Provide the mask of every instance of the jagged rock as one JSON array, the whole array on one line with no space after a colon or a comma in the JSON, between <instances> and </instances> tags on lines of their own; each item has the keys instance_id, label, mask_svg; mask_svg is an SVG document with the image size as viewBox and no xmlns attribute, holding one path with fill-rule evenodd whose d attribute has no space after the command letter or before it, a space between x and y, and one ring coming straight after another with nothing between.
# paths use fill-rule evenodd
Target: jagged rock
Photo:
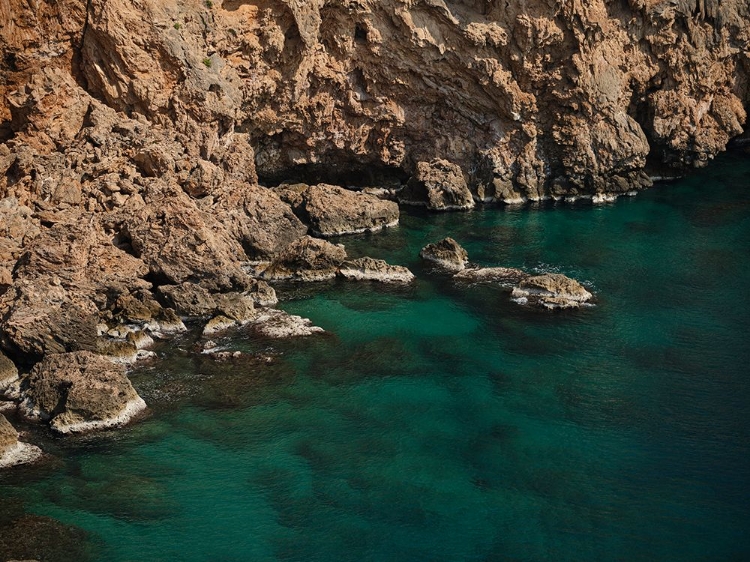
<instances>
[{"instance_id":1,"label":"jagged rock","mask_svg":"<svg viewBox=\"0 0 750 562\"><path fill-rule=\"evenodd\" d=\"M32 462L40 457L42 453L40 449L33 445L19 441L19 434L1 413L0 416L0 468L5 468L11 466Z\"/></svg>"},{"instance_id":2,"label":"jagged rock","mask_svg":"<svg viewBox=\"0 0 750 562\"><path fill-rule=\"evenodd\" d=\"M367 257L344 262L339 269L339 275L345 279L375 281L390 283L411 283L415 278L407 267L390 265L383 260L379 260Z\"/></svg>"},{"instance_id":3,"label":"jagged rock","mask_svg":"<svg viewBox=\"0 0 750 562\"><path fill-rule=\"evenodd\" d=\"M135 415L146 408L146 404L133 388L122 367L99 355L84 351L60 354L50 354L32 368L31 372L20 380L20 412L28 418L49 421L51 428L60 433L81 432L124 425Z\"/></svg>"},{"instance_id":4,"label":"jagged rock","mask_svg":"<svg viewBox=\"0 0 750 562\"><path fill-rule=\"evenodd\" d=\"M398 225L399 211L397 204L363 192L354 192L334 185L320 184L302 187L296 185L296 190L290 192L295 196L286 195L296 214L311 227L313 233L320 236L332 236L376 231L388 227Z\"/></svg>"},{"instance_id":5,"label":"jagged rock","mask_svg":"<svg viewBox=\"0 0 750 562\"><path fill-rule=\"evenodd\" d=\"M516 284L530 276L529 274L521 270L515 268L495 267L488 267L486 268L468 268L458 272L454 276L454 280L471 283L497 283L507 285L511 285Z\"/></svg>"},{"instance_id":6,"label":"jagged rock","mask_svg":"<svg viewBox=\"0 0 750 562\"><path fill-rule=\"evenodd\" d=\"M541 275L529 277L520 282L519 286L514 289L511 296L517 302L524 304L528 303L550 309L577 308L592 299L592 294L588 291L578 282L562 274L549 273Z\"/></svg>"},{"instance_id":7,"label":"jagged rock","mask_svg":"<svg viewBox=\"0 0 750 562\"><path fill-rule=\"evenodd\" d=\"M445 160L437 159L430 162L419 162L415 173L398 196L400 203L426 205L428 209L437 211L454 210L467 210L474 207L474 202L472 194L468 187L466 180L460 167Z\"/></svg>"},{"instance_id":8,"label":"jagged rock","mask_svg":"<svg viewBox=\"0 0 750 562\"><path fill-rule=\"evenodd\" d=\"M257 334L265 337L277 339L309 336L318 333L324 333L323 329L317 326L314 326L310 320L296 315L291 315L283 311L275 309L264 309L252 325L252 330Z\"/></svg>"},{"instance_id":9,"label":"jagged rock","mask_svg":"<svg viewBox=\"0 0 750 562\"><path fill-rule=\"evenodd\" d=\"M459 271L465 268L468 261L468 253L453 238L447 237L436 243L425 246L420 252L420 257L427 261L437 264L446 269L453 271Z\"/></svg>"},{"instance_id":10,"label":"jagged rock","mask_svg":"<svg viewBox=\"0 0 750 562\"><path fill-rule=\"evenodd\" d=\"M235 185L231 191L224 192L215 206L218 220L227 227L236 239L240 241L247 255L252 259L271 258L295 240L307 234L308 227L300 221L286 202L282 201L274 191L260 186L244 185Z\"/></svg>"},{"instance_id":11,"label":"jagged rock","mask_svg":"<svg viewBox=\"0 0 750 562\"><path fill-rule=\"evenodd\" d=\"M329 280L335 277L339 267L347 258L344 246L339 244L335 245L326 241L306 236L289 245L272 261L262 274L263 279L270 281L290 280L311 281Z\"/></svg>"},{"instance_id":12,"label":"jagged rock","mask_svg":"<svg viewBox=\"0 0 750 562\"><path fill-rule=\"evenodd\" d=\"M215 295L216 305L216 309L220 314L230 318L241 324L252 320L256 315L254 304L254 300L250 296L237 293L227 293Z\"/></svg>"},{"instance_id":13,"label":"jagged rock","mask_svg":"<svg viewBox=\"0 0 750 562\"><path fill-rule=\"evenodd\" d=\"M201 317L210 315L216 310L216 302L214 296L206 289L198 283L189 282L185 282L179 285L163 285L158 287L157 291L176 312L186 316Z\"/></svg>"},{"instance_id":14,"label":"jagged rock","mask_svg":"<svg viewBox=\"0 0 750 562\"><path fill-rule=\"evenodd\" d=\"M242 271L240 263L245 257L244 251L237 240L233 239L212 214L199 209L185 193L156 193L145 208L123 216L123 233L131 242L134 252L148 265L150 274L174 284L180 284L186 281L201 281L205 288L214 291L232 290L243 287L251 282L248 276Z\"/></svg>"},{"instance_id":15,"label":"jagged rock","mask_svg":"<svg viewBox=\"0 0 750 562\"><path fill-rule=\"evenodd\" d=\"M246 290L244 294L252 298L255 304L255 305L265 307L275 306L278 302L278 298L274 289L267 282L260 280L253 280L250 287Z\"/></svg>"},{"instance_id":16,"label":"jagged rock","mask_svg":"<svg viewBox=\"0 0 750 562\"><path fill-rule=\"evenodd\" d=\"M204 327L202 332L204 336L209 336L226 331L237 326L238 322L234 319L222 315L218 315L210 320L208 322Z\"/></svg>"},{"instance_id":17,"label":"jagged rock","mask_svg":"<svg viewBox=\"0 0 750 562\"><path fill-rule=\"evenodd\" d=\"M3 354L0 351L0 397L2 397L7 389L18 379L18 371L14 363Z\"/></svg>"}]
</instances>

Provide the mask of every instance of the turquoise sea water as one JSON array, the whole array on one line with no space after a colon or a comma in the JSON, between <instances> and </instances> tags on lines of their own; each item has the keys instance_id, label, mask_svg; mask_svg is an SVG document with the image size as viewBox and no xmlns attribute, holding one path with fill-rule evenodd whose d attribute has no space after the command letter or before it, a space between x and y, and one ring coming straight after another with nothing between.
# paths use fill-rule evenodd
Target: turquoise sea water
<instances>
[{"instance_id":1,"label":"turquoise sea water","mask_svg":"<svg viewBox=\"0 0 750 562\"><path fill-rule=\"evenodd\" d=\"M157 561L483 561L750 560L750 158L728 154L697 175L602 207L563 205L436 215L405 211L400 227L382 234L343 239L351 256L369 255L411 267L418 279L412 288L338 282L284 288L282 309L308 317L330 334L291 342L270 342L237 335L222 344L258 355L239 362L217 363L193 353L190 337L160 348L164 361L132 373L132 381L151 407L148 418L121 431L62 440L29 427L28 437L57 457L43 465L0 472L0 556L37 556L40 560ZM419 263L418 249L447 235L462 243L475 263L563 272L585 282L597 295L597 307L552 314L518 306L499 288L458 286Z\"/></svg>"}]
</instances>

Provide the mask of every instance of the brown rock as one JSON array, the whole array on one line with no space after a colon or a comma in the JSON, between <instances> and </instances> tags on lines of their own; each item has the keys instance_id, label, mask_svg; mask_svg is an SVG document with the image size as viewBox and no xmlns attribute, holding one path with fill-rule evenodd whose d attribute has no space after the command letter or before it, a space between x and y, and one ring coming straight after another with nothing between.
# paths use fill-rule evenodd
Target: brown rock
<instances>
[{"instance_id":1,"label":"brown rock","mask_svg":"<svg viewBox=\"0 0 750 562\"><path fill-rule=\"evenodd\" d=\"M515 268L495 267L488 267L486 268L471 268L463 269L454 275L454 280L471 283L497 283L507 285L511 285L516 284L529 277L529 274L521 270Z\"/></svg>"},{"instance_id":2,"label":"brown rock","mask_svg":"<svg viewBox=\"0 0 750 562\"><path fill-rule=\"evenodd\" d=\"M426 205L428 209L437 211L452 210L466 210L474 207L474 200L460 167L445 160L437 159L430 162L419 162L415 173L398 196L400 203Z\"/></svg>"},{"instance_id":3,"label":"brown rock","mask_svg":"<svg viewBox=\"0 0 750 562\"><path fill-rule=\"evenodd\" d=\"M259 186L243 185L238 184L230 191L224 193L216 205L217 219L226 226L235 238L240 241L247 255L252 259L271 258L292 242L306 234L308 229L296 216L289 205L280 199L274 191Z\"/></svg>"},{"instance_id":4,"label":"brown rock","mask_svg":"<svg viewBox=\"0 0 750 562\"><path fill-rule=\"evenodd\" d=\"M312 281L327 280L335 277L339 267L347 258L344 246L339 244L335 245L326 241L306 236L288 245L271 263L262 274L263 279L270 281L289 280Z\"/></svg>"},{"instance_id":5,"label":"brown rock","mask_svg":"<svg viewBox=\"0 0 750 562\"><path fill-rule=\"evenodd\" d=\"M321 236L332 236L376 231L398 224L399 212L397 204L363 192L354 192L334 185L320 184L308 187L300 192L298 200L293 202L293 207L298 216L311 227L314 234Z\"/></svg>"},{"instance_id":6,"label":"brown rock","mask_svg":"<svg viewBox=\"0 0 750 562\"><path fill-rule=\"evenodd\" d=\"M446 269L453 271L459 271L465 268L468 261L468 253L453 238L448 237L436 243L425 246L420 252L420 256L425 260L436 264Z\"/></svg>"},{"instance_id":7,"label":"brown rock","mask_svg":"<svg viewBox=\"0 0 750 562\"><path fill-rule=\"evenodd\" d=\"M21 382L21 400L20 411L29 418L49 421L52 428L61 433L79 432L124 425L136 414L147 407L138 395L125 375L123 367L115 364L103 357L86 351L47 355Z\"/></svg>"},{"instance_id":8,"label":"brown rock","mask_svg":"<svg viewBox=\"0 0 750 562\"><path fill-rule=\"evenodd\" d=\"M592 294L588 291L577 281L561 274L548 273L541 275L528 277L519 283L518 287L513 290L512 295L513 299L522 304L528 303L550 309L576 308L592 299Z\"/></svg>"},{"instance_id":9,"label":"brown rock","mask_svg":"<svg viewBox=\"0 0 750 562\"><path fill-rule=\"evenodd\" d=\"M124 232L131 242L134 251L148 266L151 274L170 283L180 284L186 281L201 281L207 289L219 291L243 287L251 281L241 269L240 262L246 257L243 249L217 221L212 214L202 211L183 193L165 194L157 191L146 207L139 212L124 216Z\"/></svg>"},{"instance_id":10,"label":"brown rock","mask_svg":"<svg viewBox=\"0 0 750 562\"><path fill-rule=\"evenodd\" d=\"M163 285L157 288L159 293L177 313L189 316L201 317L213 314L216 309L216 302L213 295L198 283L186 282L179 285Z\"/></svg>"},{"instance_id":11,"label":"brown rock","mask_svg":"<svg viewBox=\"0 0 750 562\"><path fill-rule=\"evenodd\" d=\"M18 371L14 363L3 354L0 351L0 396L2 396L5 390L14 382L18 379Z\"/></svg>"},{"instance_id":12,"label":"brown rock","mask_svg":"<svg viewBox=\"0 0 750 562\"><path fill-rule=\"evenodd\" d=\"M40 449L33 445L19 441L19 434L1 413L0 416L0 468L4 468L21 464L25 464L37 460L42 454Z\"/></svg>"},{"instance_id":13,"label":"brown rock","mask_svg":"<svg viewBox=\"0 0 750 562\"><path fill-rule=\"evenodd\" d=\"M391 265L384 261L367 257L344 262L339 269L339 275L344 278L350 280L357 280L376 281L388 283L409 283L414 281L415 277L408 268L401 266L397 266Z\"/></svg>"}]
</instances>

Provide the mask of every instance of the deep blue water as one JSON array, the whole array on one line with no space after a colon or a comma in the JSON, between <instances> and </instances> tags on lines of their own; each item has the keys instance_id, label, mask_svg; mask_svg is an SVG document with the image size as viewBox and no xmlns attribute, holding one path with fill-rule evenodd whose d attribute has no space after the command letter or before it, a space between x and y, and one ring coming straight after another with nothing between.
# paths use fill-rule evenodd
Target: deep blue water
<instances>
[{"instance_id":1,"label":"deep blue water","mask_svg":"<svg viewBox=\"0 0 750 562\"><path fill-rule=\"evenodd\" d=\"M9 526L25 513L50 517L86 533L38 528L39 560L162 561L483 561L750 560L750 158L728 154L696 175L605 206L565 205L434 215L404 211L400 227L381 234L341 239L352 256L369 255L411 267L419 279L409 289L339 282L283 288L283 309L310 318L330 334L291 342L261 341L240 334L222 343L263 357L221 364L193 354L189 337L159 349L164 361L132 373L131 380L152 408L148 418L121 431L62 440L32 429L27 437L58 457L52 462L0 473L0 553L18 546ZM585 282L597 296L596 307L561 314L519 307L499 288L458 286L420 264L418 249L448 235L461 242L475 263L562 272Z\"/></svg>"}]
</instances>

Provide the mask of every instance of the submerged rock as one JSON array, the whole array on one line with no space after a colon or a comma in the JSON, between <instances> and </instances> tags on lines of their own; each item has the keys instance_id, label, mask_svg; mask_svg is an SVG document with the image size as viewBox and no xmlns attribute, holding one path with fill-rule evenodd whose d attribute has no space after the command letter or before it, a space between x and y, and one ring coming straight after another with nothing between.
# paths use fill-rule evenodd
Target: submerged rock
<instances>
[{"instance_id":1,"label":"submerged rock","mask_svg":"<svg viewBox=\"0 0 750 562\"><path fill-rule=\"evenodd\" d=\"M368 193L351 191L334 185L321 184L299 189L290 188L287 197L292 203L295 213L305 222L309 224L314 234L321 236L332 236L377 231L384 228L397 225L399 220L399 209L396 203L381 199Z\"/></svg>"},{"instance_id":2,"label":"submerged rock","mask_svg":"<svg viewBox=\"0 0 750 562\"><path fill-rule=\"evenodd\" d=\"M496 267L489 267L485 268L467 268L455 274L454 280L472 283L496 283L508 285L513 285L529 277L529 274L519 269L514 268Z\"/></svg>"},{"instance_id":3,"label":"submerged rock","mask_svg":"<svg viewBox=\"0 0 750 562\"><path fill-rule=\"evenodd\" d=\"M19 441L19 434L6 418L0 413L0 468L2 468L32 462L40 457L42 453L40 449L33 445Z\"/></svg>"},{"instance_id":4,"label":"submerged rock","mask_svg":"<svg viewBox=\"0 0 750 562\"><path fill-rule=\"evenodd\" d=\"M512 298L521 304L529 303L549 309L558 309L577 308L592 299L592 294L588 291L577 281L562 274L548 273L542 275L529 277L523 280L512 292Z\"/></svg>"},{"instance_id":5,"label":"submerged rock","mask_svg":"<svg viewBox=\"0 0 750 562\"><path fill-rule=\"evenodd\" d=\"M252 330L257 334L266 337L278 339L293 337L302 337L325 332L322 328L313 325L311 320L295 315L291 315L283 311L276 309L265 309L252 325Z\"/></svg>"},{"instance_id":6,"label":"submerged rock","mask_svg":"<svg viewBox=\"0 0 750 562\"><path fill-rule=\"evenodd\" d=\"M28 418L49 421L51 428L60 433L74 433L124 425L135 415L146 408L146 404L133 388L122 367L102 356L85 351L48 355L32 369L29 375L20 380L20 412Z\"/></svg>"},{"instance_id":7,"label":"submerged rock","mask_svg":"<svg viewBox=\"0 0 750 562\"><path fill-rule=\"evenodd\" d=\"M406 267L389 264L383 260L374 259L369 257L365 257L345 262L339 269L339 275L345 279L356 280L376 281L388 283L411 283L415 278L412 272Z\"/></svg>"},{"instance_id":8,"label":"submerged rock","mask_svg":"<svg viewBox=\"0 0 750 562\"><path fill-rule=\"evenodd\" d=\"M456 210L467 210L474 207L473 197L460 167L445 160L436 159L430 162L419 162L415 173L398 196L400 202L405 204L424 205L429 209L437 211Z\"/></svg>"},{"instance_id":9,"label":"submerged rock","mask_svg":"<svg viewBox=\"0 0 750 562\"><path fill-rule=\"evenodd\" d=\"M289 280L312 281L328 280L335 277L339 267L347 258L344 246L339 244L335 245L327 241L305 236L291 244L280 253L261 274L263 279L271 281Z\"/></svg>"},{"instance_id":10,"label":"submerged rock","mask_svg":"<svg viewBox=\"0 0 750 562\"><path fill-rule=\"evenodd\" d=\"M420 255L424 260L435 263L444 268L453 271L458 271L463 270L468 262L468 253L453 238L447 237L436 243L427 245L421 250Z\"/></svg>"}]
</instances>

